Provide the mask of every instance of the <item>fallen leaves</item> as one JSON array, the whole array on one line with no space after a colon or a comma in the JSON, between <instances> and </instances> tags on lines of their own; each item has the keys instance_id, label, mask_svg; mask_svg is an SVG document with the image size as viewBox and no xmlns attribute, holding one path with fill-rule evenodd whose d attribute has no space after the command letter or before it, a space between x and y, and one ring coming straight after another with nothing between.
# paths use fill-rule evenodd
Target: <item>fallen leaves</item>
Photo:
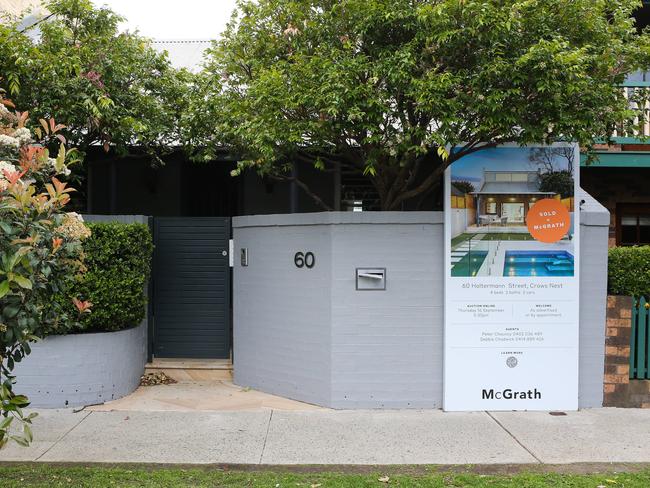
<instances>
[{"instance_id":1,"label":"fallen leaves","mask_svg":"<svg viewBox=\"0 0 650 488\"><path fill-rule=\"evenodd\" d=\"M178 382L167 375L163 372L152 372L144 374L141 378L140 385L143 386L148 386L163 385L174 384Z\"/></svg>"}]
</instances>

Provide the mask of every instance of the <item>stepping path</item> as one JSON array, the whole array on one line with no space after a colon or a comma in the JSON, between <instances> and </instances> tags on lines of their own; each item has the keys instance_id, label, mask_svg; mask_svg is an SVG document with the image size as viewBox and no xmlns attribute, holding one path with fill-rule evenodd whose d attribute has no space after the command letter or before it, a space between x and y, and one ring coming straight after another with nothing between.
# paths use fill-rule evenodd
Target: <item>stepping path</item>
<instances>
[{"instance_id":1,"label":"stepping path","mask_svg":"<svg viewBox=\"0 0 650 488\"><path fill-rule=\"evenodd\" d=\"M472 248L470 244L470 239L464 241L457 247L452 250L451 255L451 263L454 264L460 261L469 253ZM471 241L475 242L481 240L486 236L485 232L480 234L475 234Z\"/></svg>"}]
</instances>

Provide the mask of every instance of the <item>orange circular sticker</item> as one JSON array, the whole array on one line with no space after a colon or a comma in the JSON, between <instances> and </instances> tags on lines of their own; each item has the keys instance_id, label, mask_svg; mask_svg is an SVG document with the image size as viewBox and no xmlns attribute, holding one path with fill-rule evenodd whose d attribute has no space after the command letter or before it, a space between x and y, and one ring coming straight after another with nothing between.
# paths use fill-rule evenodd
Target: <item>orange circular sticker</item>
<instances>
[{"instance_id":1,"label":"orange circular sticker","mask_svg":"<svg viewBox=\"0 0 650 488\"><path fill-rule=\"evenodd\" d=\"M559 200L547 198L538 201L529 210L527 217L527 228L534 239L546 243L553 243L559 241L569 232L571 220L568 209Z\"/></svg>"}]
</instances>

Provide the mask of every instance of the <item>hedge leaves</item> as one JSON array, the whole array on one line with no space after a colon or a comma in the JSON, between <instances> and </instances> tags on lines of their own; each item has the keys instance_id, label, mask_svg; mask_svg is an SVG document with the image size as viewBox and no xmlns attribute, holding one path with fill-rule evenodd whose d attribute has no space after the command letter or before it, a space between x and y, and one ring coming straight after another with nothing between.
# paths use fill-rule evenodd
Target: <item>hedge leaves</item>
<instances>
[{"instance_id":1,"label":"hedge leaves","mask_svg":"<svg viewBox=\"0 0 650 488\"><path fill-rule=\"evenodd\" d=\"M146 298L144 289L149 280L153 247L151 233L145 224L100 223L88 223L93 235L83 243L87 270L75 287L74 294L93 303L91 313L84 315L81 321L84 331L114 331L136 326L142 321L145 315Z\"/></svg>"},{"instance_id":2,"label":"hedge leaves","mask_svg":"<svg viewBox=\"0 0 650 488\"><path fill-rule=\"evenodd\" d=\"M616 295L623 295L639 297L642 296L650 297L650 246L643 246L641 247L617 247L609 250L608 283L609 293Z\"/></svg>"}]
</instances>

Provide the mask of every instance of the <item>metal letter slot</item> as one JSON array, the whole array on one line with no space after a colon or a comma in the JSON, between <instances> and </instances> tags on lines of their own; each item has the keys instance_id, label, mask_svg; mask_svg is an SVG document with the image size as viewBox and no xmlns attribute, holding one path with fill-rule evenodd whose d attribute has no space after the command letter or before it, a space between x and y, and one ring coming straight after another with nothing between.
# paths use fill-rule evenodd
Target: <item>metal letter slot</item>
<instances>
[{"instance_id":1,"label":"metal letter slot","mask_svg":"<svg viewBox=\"0 0 650 488\"><path fill-rule=\"evenodd\" d=\"M356 268L356 290L380 290L378 291L386 290L386 268Z\"/></svg>"}]
</instances>

